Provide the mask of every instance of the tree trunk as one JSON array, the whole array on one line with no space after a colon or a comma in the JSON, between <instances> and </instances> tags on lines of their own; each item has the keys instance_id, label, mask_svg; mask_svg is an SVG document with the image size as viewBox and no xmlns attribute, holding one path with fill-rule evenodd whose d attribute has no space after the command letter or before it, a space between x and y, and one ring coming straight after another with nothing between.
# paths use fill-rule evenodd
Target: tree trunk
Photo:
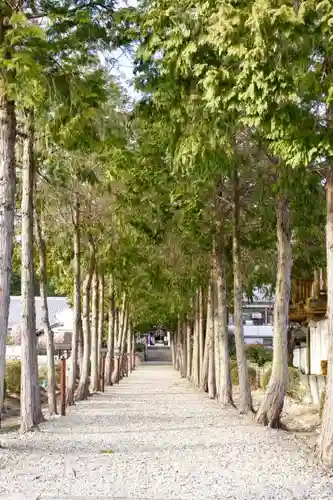
<instances>
[{"instance_id":1,"label":"tree trunk","mask_svg":"<svg viewBox=\"0 0 333 500\"><path fill-rule=\"evenodd\" d=\"M221 370L220 361L220 341L221 331L219 327L219 323L218 319L219 313L218 313L217 290L217 285L215 277L214 268L216 255L215 254L215 249L214 247L212 258L212 303L213 307L212 316L214 335L214 363L215 371L214 375L215 381L215 388L216 392L215 397L219 397L220 381L220 368Z\"/></svg>"},{"instance_id":2,"label":"tree trunk","mask_svg":"<svg viewBox=\"0 0 333 500\"><path fill-rule=\"evenodd\" d=\"M204 320L203 315L204 317L203 308L203 294L202 287L199 288L198 303L198 326L199 348L199 379L200 381L202 372L203 368L204 350L205 343L204 324Z\"/></svg>"},{"instance_id":3,"label":"tree trunk","mask_svg":"<svg viewBox=\"0 0 333 500\"><path fill-rule=\"evenodd\" d=\"M132 355L132 327L130 323L129 322L127 333L127 347L128 365L128 369L131 373L132 369L131 361Z\"/></svg>"},{"instance_id":4,"label":"tree trunk","mask_svg":"<svg viewBox=\"0 0 333 500\"><path fill-rule=\"evenodd\" d=\"M180 370L180 366L179 347L179 334L180 336L179 330L180 326L178 320L178 323L176 331L174 333L174 344L175 362L175 368L178 372Z\"/></svg>"},{"instance_id":5,"label":"tree trunk","mask_svg":"<svg viewBox=\"0 0 333 500\"><path fill-rule=\"evenodd\" d=\"M209 391L208 390L209 364L210 344L210 339L213 334L212 301L212 291L211 282L210 280L208 285L207 304L207 311L206 330L204 354L202 365L201 375L200 382L200 388L205 392Z\"/></svg>"},{"instance_id":6,"label":"tree trunk","mask_svg":"<svg viewBox=\"0 0 333 500\"><path fill-rule=\"evenodd\" d=\"M114 355L115 335L116 319L115 298L113 282L112 277L110 277L108 302L109 306L108 311L108 336L107 347L108 349L106 357L106 385L112 385L112 381L113 361Z\"/></svg>"},{"instance_id":7,"label":"tree trunk","mask_svg":"<svg viewBox=\"0 0 333 500\"><path fill-rule=\"evenodd\" d=\"M66 401L67 405L73 405L78 367L78 354L79 340L82 335L82 322L81 299L81 250L80 217L80 205L78 196L76 193L73 222L74 229L73 240L73 251L74 255L73 262L74 281L73 306L73 329L71 347L72 345L71 354L69 361L69 374L67 388Z\"/></svg>"},{"instance_id":8,"label":"tree trunk","mask_svg":"<svg viewBox=\"0 0 333 500\"><path fill-rule=\"evenodd\" d=\"M115 321L114 342L114 359L112 376L111 381L112 379L112 385L117 380L118 372L119 361L120 351L121 335L120 314L118 307L116 307L115 312Z\"/></svg>"},{"instance_id":9,"label":"tree trunk","mask_svg":"<svg viewBox=\"0 0 333 500\"><path fill-rule=\"evenodd\" d=\"M274 428L281 428L281 423L280 418L284 403L285 392L287 388L288 372L288 358L287 354L288 336L288 317L291 279L292 257L290 219L290 215L288 202L286 198L278 195L276 208L277 212L277 272L274 314L273 343L273 357L272 372L267 393L258 411L256 421Z\"/></svg>"},{"instance_id":10,"label":"tree trunk","mask_svg":"<svg viewBox=\"0 0 333 500\"><path fill-rule=\"evenodd\" d=\"M55 357L54 344L54 335L50 325L47 298L47 271L46 248L40 217L37 208L35 211L35 221L36 237L39 256L39 277L40 293L42 301L42 318L44 333L46 340L47 362L47 378L48 384L47 388L48 400L48 405L49 415L57 414L56 387L55 366L54 355Z\"/></svg>"},{"instance_id":11,"label":"tree trunk","mask_svg":"<svg viewBox=\"0 0 333 500\"><path fill-rule=\"evenodd\" d=\"M116 340L117 354L115 357L114 369L112 377L113 384L117 379L118 373L121 372L121 365L119 371L118 367L121 362L121 358L123 346L123 337L125 324L126 306L126 293L124 292L123 294L121 310L117 314L117 338Z\"/></svg>"},{"instance_id":12,"label":"tree trunk","mask_svg":"<svg viewBox=\"0 0 333 500\"><path fill-rule=\"evenodd\" d=\"M2 80L0 92L0 424L1 422L1 410L4 398L4 380L6 360L6 344L8 329L9 306L10 300L10 290L12 266L12 251L14 227L16 178L15 171L15 152L16 126L14 102L9 100L4 89L4 83ZM3 25L1 22L1 32L3 35Z\"/></svg>"},{"instance_id":13,"label":"tree trunk","mask_svg":"<svg viewBox=\"0 0 333 500\"><path fill-rule=\"evenodd\" d=\"M33 118L31 113L27 113L26 137L24 141L22 169L22 204L21 208L22 226L22 234L21 238L22 252L21 256L22 260L22 279L21 283L22 291L21 347L22 351L21 360L21 396L20 400L21 414L21 432L29 431L43 420L40 401L40 393L38 381L37 339L35 309L34 280L34 256L33 223L34 218L33 211L33 196L35 183L34 144Z\"/></svg>"},{"instance_id":14,"label":"tree trunk","mask_svg":"<svg viewBox=\"0 0 333 500\"><path fill-rule=\"evenodd\" d=\"M135 364L135 356L136 338L135 331L133 331L132 334L132 350L131 363L132 371L134 371L136 367Z\"/></svg>"},{"instance_id":15,"label":"tree trunk","mask_svg":"<svg viewBox=\"0 0 333 500\"><path fill-rule=\"evenodd\" d=\"M127 308L125 310L125 314L123 326L122 331L121 345L120 349L122 362L121 369L121 377L123 378L125 374L124 373L124 366L123 359L124 361L124 356L126 352L125 347L126 349L126 343L127 335L129 324L129 318Z\"/></svg>"},{"instance_id":16,"label":"tree trunk","mask_svg":"<svg viewBox=\"0 0 333 500\"><path fill-rule=\"evenodd\" d=\"M187 319L186 326L186 376L189 381L191 378L191 362L192 348L191 344L192 332L191 320Z\"/></svg>"},{"instance_id":17,"label":"tree trunk","mask_svg":"<svg viewBox=\"0 0 333 500\"><path fill-rule=\"evenodd\" d=\"M170 343L172 345L170 345L172 357L172 363L174 368L176 368L176 345L175 334L173 331L171 336Z\"/></svg>"},{"instance_id":18,"label":"tree trunk","mask_svg":"<svg viewBox=\"0 0 333 500\"><path fill-rule=\"evenodd\" d=\"M210 312L211 316L210 321L210 325L208 344L208 359L209 357L208 366L208 395L210 399L214 399L216 396L216 369L215 364L216 360L215 351L215 324L214 320L215 300L214 301L215 295L214 284L212 280L210 286L211 290L210 293L211 295L210 299L211 303Z\"/></svg>"},{"instance_id":19,"label":"tree trunk","mask_svg":"<svg viewBox=\"0 0 333 500\"><path fill-rule=\"evenodd\" d=\"M103 342L104 330L104 289L105 285L104 280L104 275L101 273L99 277L99 302L98 313L99 311L98 318L98 372L99 376L98 377L98 390L101 389L100 385L101 363L101 351Z\"/></svg>"},{"instance_id":20,"label":"tree trunk","mask_svg":"<svg viewBox=\"0 0 333 500\"><path fill-rule=\"evenodd\" d=\"M98 274L95 268L95 270L92 281L92 312L91 316L92 320L91 325L91 352L90 357L91 365L90 388L91 393L98 391L99 370L98 369L98 323L99 311L98 312L99 301L98 291L99 287Z\"/></svg>"},{"instance_id":21,"label":"tree trunk","mask_svg":"<svg viewBox=\"0 0 333 500\"><path fill-rule=\"evenodd\" d=\"M195 387L198 387L200 382L199 373L199 317L198 296L199 294L197 290L195 301L194 313L195 317L194 321L193 340L192 359L191 366L191 379Z\"/></svg>"},{"instance_id":22,"label":"tree trunk","mask_svg":"<svg viewBox=\"0 0 333 500\"><path fill-rule=\"evenodd\" d=\"M224 268L225 260L224 251L223 248L220 252L220 259L216 252L213 256L214 260L213 265L214 279L216 286L216 305L215 309L216 313L215 322L216 328L218 332L217 337L217 341L219 345L219 371L218 394L219 401L225 406L234 406L232 396L232 390L230 372L229 338L228 324L227 287L225 267Z\"/></svg>"},{"instance_id":23,"label":"tree trunk","mask_svg":"<svg viewBox=\"0 0 333 500\"><path fill-rule=\"evenodd\" d=\"M234 317L235 335L236 353L239 378L240 400L240 409L241 413L246 413L253 410L252 405L252 400L250 383L248 375L248 369L245 351L243 325L243 297L242 278L241 261L240 238L240 211L239 188L239 177L236 165L234 169L233 187L234 191L233 216L233 263L234 285Z\"/></svg>"},{"instance_id":24,"label":"tree trunk","mask_svg":"<svg viewBox=\"0 0 333 500\"><path fill-rule=\"evenodd\" d=\"M88 390L89 380L90 357L91 351L91 339L90 316L90 305L91 287L95 264L95 252L92 240L90 238L89 243L89 261L87 274L83 284L83 337L84 341L83 348L84 348L83 353L82 367L80 375L80 379L76 395L76 400L82 400L87 398L89 394L89 388Z\"/></svg>"},{"instance_id":25,"label":"tree trunk","mask_svg":"<svg viewBox=\"0 0 333 500\"><path fill-rule=\"evenodd\" d=\"M182 379L186 377L186 325L186 321L181 321L180 323L179 321L178 343L179 368Z\"/></svg>"},{"instance_id":26,"label":"tree trunk","mask_svg":"<svg viewBox=\"0 0 333 500\"><path fill-rule=\"evenodd\" d=\"M327 372L326 397L324 408L321 431L317 450L320 460L329 467L333 467L333 163L329 168L326 179L327 199L327 215L326 238L327 262L327 306L328 328L329 338Z\"/></svg>"}]
</instances>

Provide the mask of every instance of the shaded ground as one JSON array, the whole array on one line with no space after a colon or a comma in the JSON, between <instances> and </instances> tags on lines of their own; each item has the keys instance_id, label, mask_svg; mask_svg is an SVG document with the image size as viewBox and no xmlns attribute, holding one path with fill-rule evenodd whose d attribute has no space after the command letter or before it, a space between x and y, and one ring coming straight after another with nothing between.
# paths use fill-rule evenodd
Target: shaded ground
<instances>
[{"instance_id":1,"label":"shaded ground","mask_svg":"<svg viewBox=\"0 0 333 500\"><path fill-rule=\"evenodd\" d=\"M290 434L268 430L240 417L234 410L223 410L217 401L211 401L195 390L169 366L148 365L143 366L108 391L76 405L67 417L58 418L41 426L41 431L21 437L13 433L1 436L1 442L7 449L0 449L0 498L35 500L73 498L171 500L215 499L254 500L266 499L291 500L321 500L332 498L333 482L314 464L313 455Z\"/></svg>"}]
</instances>

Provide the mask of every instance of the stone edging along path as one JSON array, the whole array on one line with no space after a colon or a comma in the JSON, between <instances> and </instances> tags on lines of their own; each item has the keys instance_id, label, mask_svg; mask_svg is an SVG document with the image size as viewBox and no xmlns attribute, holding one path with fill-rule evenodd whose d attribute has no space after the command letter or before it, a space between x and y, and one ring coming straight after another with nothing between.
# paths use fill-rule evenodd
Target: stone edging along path
<instances>
[{"instance_id":1,"label":"stone edging along path","mask_svg":"<svg viewBox=\"0 0 333 500\"><path fill-rule=\"evenodd\" d=\"M30 500L85 498L105 499L188 500L211 499L258 500L262 499L293 500L320 500L331 499L333 494L333 482L314 462L313 455L289 434L265 429L239 416L236 411L221 409L218 402L209 400L195 390L169 366L143 365L115 386L71 408L68 416L42 424L41 431L22 436L12 433L1 436L0 463L0 498Z\"/></svg>"}]
</instances>

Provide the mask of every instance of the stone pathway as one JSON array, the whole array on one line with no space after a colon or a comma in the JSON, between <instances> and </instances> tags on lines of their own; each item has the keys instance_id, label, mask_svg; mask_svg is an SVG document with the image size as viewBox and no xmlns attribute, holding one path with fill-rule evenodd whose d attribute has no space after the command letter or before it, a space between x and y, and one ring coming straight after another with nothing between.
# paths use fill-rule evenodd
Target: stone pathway
<instances>
[{"instance_id":1,"label":"stone pathway","mask_svg":"<svg viewBox=\"0 0 333 500\"><path fill-rule=\"evenodd\" d=\"M81 499L112 499L181 500L212 499L257 500L261 499L294 500L323 500L333 497L333 482L315 465L311 454L287 434L262 428L239 416L235 410L222 410L217 401L210 401L202 394L197 392L169 366L147 365L139 368L117 386L76 405L66 417L58 418L41 426L41 431L25 436L10 434L1 436L1 443L6 449L0 449L0 497L8 500Z\"/></svg>"}]
</instances>

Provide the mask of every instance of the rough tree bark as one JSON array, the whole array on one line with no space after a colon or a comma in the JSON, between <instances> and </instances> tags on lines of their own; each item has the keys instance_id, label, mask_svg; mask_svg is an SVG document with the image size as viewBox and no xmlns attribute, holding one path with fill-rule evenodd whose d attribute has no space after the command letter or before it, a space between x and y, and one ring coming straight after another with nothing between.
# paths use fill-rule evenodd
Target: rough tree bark
<instances>
[{"instance_id":1,"label":"rough tree bark","mask_svg":"<svg viewBox=\"0 0 333 500\"><path fill-rule=\"evenodd\" d=\"M119 362L121 334L120 316L120 312L118 307L116 307L115 312L115 320L114 341L114 355L113 370L111 378L111 382L112 384L116 382L117 377Z\"/></svg>"},{"instance_id":2,"label":"rough tree bark","mask_svg":"<svg viewBox=\"0 0 333 500\"><path fill-rule=\"evenodd\" d=\"M21 281L22 307L21 330L21 396L20 400L21 416L21 432L27 432L40 423L43 419L41 408L38 380L37 340L36 329L35 305L34 284L34 255L33 222L34 218L33 209L33 196L35 184L34 140L33 117L31 113L27 111L26 116L27 124L23 150L22 173L22 204L21 209L22 225L21 242L22 276Z\"/></svg>"},{"instance_id":3,"label":"rough tree bark","mask_svg":"<svg viewBox=\"0 0 333 500\"><path fill-rule=\"evenodd\" d=\"M131 373L132 370L132 366L131 362L132 356L132 326L130 322L129 323L127 331L127 348L128 364L128 368Z\"/></svg>"},{"instance_id":4,"label":"rough tree bark","mask_svg":"<svg viewBox=\"0 0 333 500\"><path fill-rule=\"evenodd\" d=\"M104 326L104 292L105 286L104 275L101 273L99 276L99 295L98 318L98 349L97 353L98 357L98 390L101 389L100 385L101 363L101 350L103 342Z\"/></svg>"},{"instance_id":5,"label":"rough tree bark","mask_svg":"<svg viewBox=\"0 0 333 500\"><path fill-rule=\"evenodd\" d=\"M170 345L172 357L172 363L174 368L176 368L176 345L175 334L173 331L171 336L170 343L172 345Z\"/></svg>"},{"instance_id":6,"label":"rough tree bark","mask_svg":"<svg viewBox=\"0 0 333 500\"><path fill-rule=\"evenodd\" d=\"M288 377L288 354L287 350L288 340L288 318L291 278L292 258L290 216L288 200L283 196L279 194L277 197L276 209L277 223L277 272L274 314L273 343L273 357L272 372L267 393L258 411L256 418L257 422L267 425L273 428L281 428L281 423L280 418L284 403Z\"/></svg>"},{"instance_id":7,"label":"rough tree bark","mask_svg":"<svg viewBox=\"0 0 333 500\"><path fill-rule=\"evenodd\" d=\"M236 353L239 378L240 400L240 409L241 413L246 413L249 411L253 411L251 389L248 373L248 367L245 352L243 325L243 298L242 277L241 260L240 237L240 200L239 175L236 165L233 174L233 251L233 264L234 286L234 317L235 337Z\"/></svg>"},{"instance_id":8,"label":"rough tree bark","mask_svg":"<svg viewBox=\"0 0 333 500\"><path fill-rule=\"evenodd\" d=\"M92 281L92 294L91 331L91 349L90 360L91 364L90 387L90 392L93 393L98 391L99 372L98 367L98 328L99 306L99 293L98 295L99 286L98 273L95 266L95 270Z\"/></svg>"},{"instance_id":9,"label":"rough tree bark","mask_svg":"<svg viewBox=\"0 0 333 500\"><path fill-rule=\"evenodd\" d=\"M218 393L218 400L225 406L234 406L232 396L232 390L230 372L230 361L228 335L229 337L228 326L227 291L226 273L224 264L225 262L224 252L221 248L218 255L215 251L213 266L214 279L216 286L216 327L218 331L217 339L219 346L219 370Z\"/></svg>"},{"instance_id":10,"label":"rough tree bark","mask_svg":"<svg viewBox=\"0 0 333 500\"><path fill-rule=\"evenodd\" d=\"M207 299L207 308L206 331L205 342L201 373L200 380L200 388L205 392L209 391L208 390L209 362L210 346L210 340L213 333L212 303L212 292L211 281L209 281Z\"/></svg>"},{"instance_id":11,"label":"rough tree bark","mask_svg":"<svg viewBox=\"0 0 333 500\"><path fill-rule=\"evenodd\" d=\"M327 213L326 239L327 261L327 306L328 328L329 338L327 372L326 397L324 408L322 424L320 436L318 444L317 452L320 459L324 464L332 468L333 466L333 164L331 164L328 170L326 179Z\"/></svg>"},{"instance_id":12,"label":"rough tree bark","mask_svg":"<svg viewBox=\"0 0 333 500\"><path fill-rule=\"evenodd\" d=\"M50 415L57 414L56 387L55 366L54 355L55 357L54 344L54 335L50 325L47 298L47 267L46 246L39 212L36 208L35 213L35 224L36 236L39 258L39 278L40 292L42 303L42 318L44 333L46 340L47 362L47 380L48 410Z\"/></svg>"},{"instance_id":13,"label":"rough tree bark","mask_svg":"<svg viewBox=\"0 0 333 500\"><path fill-rule=\"evenodd\" d=\"M15 109L14 102L9 100L6 91L5 82L0 79L0 423L1 421L1 410L4 398L4 381L6 358L6 344L8 325L12 263L12 251L14 228L15 198L16 185L15 164L15 151L16 129ZM4 32L3 17L0 21L0 44L3 40Z\"/></svg>"},{"instance_id":14,"label":"rough tree bark","mask_svg":"<svg viewBox=\"0 0 333 500\"><path fill-rule=\"evenodd\" d=\"M126 306L124 321L122 331L121 346L120 350L122 358L123 361L124 359L125 352L126 346L127 335L129 324L129 314ZM125 374L124 371L124 365L122 362L121 369L121 377L123 378Z\"/></svg>"},{"instance_id":15,"label":"rough tree bark","mask_svg":"<svg viewBox=\"0 0 333 500\"><path fill-rule=\"evenodd\" d=\"M204 314L203 309L204 305L203 296L203 291L202 287L199 288L198 303L198 326L199 348L199 381L201 378L203 368L204 350L205 343L204 320Z\"/></svg>"},{"instance_id":16,"label":"rough tree bark","mask_svg":"<svg viewBox=\"0 0 333 500\"><path fill-rule=\"evenodd\" d=\"M73 260L74 284L73 297L73 329L71 345L71 355L68 361L69 363L69 373L67 387L66 401L67 405L73 405L78 367L78 353L79 339L82 334L82 322L81 299L81 250L80 217L80 204L78 194L76 194L73 215L73 251L74 255Z\"/></svg>"},{"instance_id":17,"label":"rough tree bark","mask_svg":"<svg viewBox=\"0 0 333 500\"><path fill-rule=\"evenodd\" d=\"M188 318L186 324L186 376L189 381L191 378L191 363L192 347L191 343L192 339L192 327L191 322Z\"/></svg>"},{"instance_id":18,"label":"rough tree bark","mask_svg":"<svg viewBox=\"0 0 333 500\"><path fill-rule=\"evenodd\" d=\"M180 321L179 323L178 340L178 346L177 346L179 362L179 370L182 378L186 378L186 321Z\"/></svg>"},{"instance_id":19,"label":"rough tree bark","mask_svg":"<svg viewBox=\"0 0 333 500\"><path fill-rule=\"evenodd\" d=\"M119 370L120 357L122 353L123 340L124 328L125 324L126 306L126 294L124 291L123 295L121 309L117 315L117 338L116 340L117 354L115 357L114 370L112 376L112 382L114 383L117 379L118 374Z\"/></svg>"},{"instance_id":20,"label":"rough tree bark","mask_svg":"<svg viewBox=\"0 0 333 500\"><path fill-rule=\"evenodd\" d=\"M110 276L109 288L108 307L108 334L107 347L108 349L106 357L106 385L112 385L112 381L113 359L114 355L115 335L116 320L115 297L114 291L113 280Z\"/></svg>"},{"instance_id":21,"label":"rough tree bark","mask_svg":"<svg viewBox=\"0 0 333 500\"><path fill-rule=\"evenodd\" d=\"M210 399L214 399L216 396L216 369L215 364L216 360L215 351L215 336L216 338L215 329L214 312L216 307L215 300L215 285L212 279L210 289L211 287L211 303L210 312L211 316L210 323L211 324L209 333L208 346L208 359L209 357L208 366L208 395Z\"/></svg>"},{"instance_id":22,"label":"rough tree bark","mask_svg":"<svg viewBox=\"0 0 333 500\"><path fill-rule=\"evenodd\" d=\"M174 356L175 360L174 365L176 370L179 371L180 369L180 362L178 346L179 342L178 337L179 339L179 321L175 332L174 333L173 339L174 349Z\"/></svg>"},{"instance_id":23,"label":"rough tree bark","mask_svg":"<svg viewBox=\"0 0 333 500\"><path fill-rule=\"evenodd\" d=\"M131 365L131 369L134 370L135 370L136 367L135 362L135 352L136 342L135 333L133 330L132 335L132 348Z\"/></svg>"},{"instance_id":24,"label":"rough tree bark","mask_svg":"<svg viewBox=\"0 0 333 500\"><path fill-rule=\"evenodd\" d=\"M194 314L195 313L194 325L193 338L192 363L191 368L191 379L195 387L198 387L200 382L199 371L199 310L198 301L199 293L197 289L195 300Z\"/></svg>"},{"instance_id":25,"label":"rough tree bark","mask_svg":"<svg viewBox=\"0 0 333 500\"><path fill-rule=\"evenodd\" d=\"M89 256L88 271L83 284L83 306L82 310L83 322L83 337L84 341L83 350L83 357L80 378L76 394L76 400L82 400L87 398L89 394L89 374L90 362L91 340L90 313L90 302L92 278L94 273L95 263L95 251L93 242L91 236L89 239Z\"/></svg>"}]
</instances>

